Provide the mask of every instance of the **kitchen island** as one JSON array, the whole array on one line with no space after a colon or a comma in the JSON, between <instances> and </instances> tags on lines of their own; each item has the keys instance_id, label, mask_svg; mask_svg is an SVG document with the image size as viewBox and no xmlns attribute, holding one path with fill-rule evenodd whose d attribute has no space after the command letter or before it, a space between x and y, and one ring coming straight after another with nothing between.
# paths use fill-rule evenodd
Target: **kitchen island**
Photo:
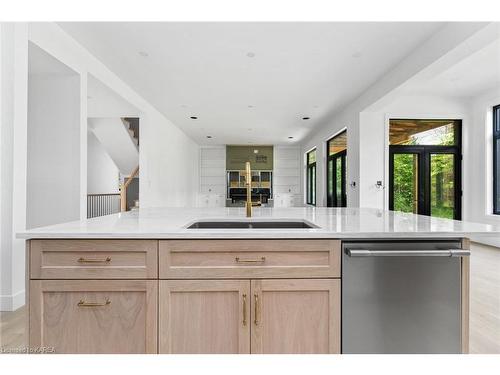
<instances>
[{"instance_id":1,"label":"kitchen island","mask_svg":"<svg viewBox=\"0 0 500 375\"><path fill-rule=\"evenodd\" d=\"M253 217L247 219L243 208L192 209L186 208L147 209L29 230L17 236L27 239L27 264L30 347L53 347L57 353L463 353L468 352L469 254L468 237L473 234L499 236L498 227L371 209L341 209L305 207L281 209L255 208Z\"/></svg>"}]
</instances>

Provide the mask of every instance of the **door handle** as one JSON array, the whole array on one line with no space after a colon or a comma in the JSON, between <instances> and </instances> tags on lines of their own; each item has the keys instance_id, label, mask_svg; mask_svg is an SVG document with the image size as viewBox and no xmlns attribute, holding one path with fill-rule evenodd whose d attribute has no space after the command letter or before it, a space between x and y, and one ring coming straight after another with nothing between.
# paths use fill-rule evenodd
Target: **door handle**
<instances>
[{"instance_id":1,"label":"door handle","mask_svg":"<svg viewBox=\"0 0 500 375\"><path fill-rule=\"evenodd\" d=\"M238 257L235 257L235 262L238 263L264 263L266 260L266 258L264 257L259 258L261 259L242 259Z\"/></svg>"},{"instance_id":2,"label":"door handle","mask_svg":"<svg viewBox=\"0 0 500 375\"><path fill-rule=\"evenodd\" d=\"M375 250L357 249L355 250L347 249L346 252L348 256L353 257L422 257L451 257L470 256L470 250L455 249L439 250Z\"/></svg>"},{"instance_id":3,"label":"door handle","mask_svg":"<svg viewBox=\"0 0 500 375\"><path fill-rule=\"evenodd\" d=\"M108 263L112 260L111 259L110 257L104 258L86 258L80 257L77 261L80 263Z\"/></svg>"},{"instance_id":4,"label":"door handle","mask_svg":"<svg viewBox=\"0 0 500 375\"><path fill-rule=\"evenodd\" d=\"M83 300L80 300L77 304L78 307L95 307L106 306L111 304L111 301L108 299L106 299L106 301L102 303L92 302L87 302Z\"/></svg>"},{"instance_id":5,"label":"door handle","mask_svg":"<svg viewBox=\"0 0 500 375\"><path fill-rule=\"evenodd\" d=\"M243 294L242 296L243 302L242 300L243 316L243 320L242 322L243 326L246 326L247 322L247 306L246 299L247 295L245 294Z\"/></svg>"},{"instance_id":6,"label":"door handle","mask_svg":"<svg viewBox=\"0 0 500 375\"><path fill-rule=\"evenodd\" d=\"M258 313L259 315L259 308L258 303L259 305L259 299L258 294L254 294L254 324L257 325L259 324Z\"/></svg>"}]
</instances>

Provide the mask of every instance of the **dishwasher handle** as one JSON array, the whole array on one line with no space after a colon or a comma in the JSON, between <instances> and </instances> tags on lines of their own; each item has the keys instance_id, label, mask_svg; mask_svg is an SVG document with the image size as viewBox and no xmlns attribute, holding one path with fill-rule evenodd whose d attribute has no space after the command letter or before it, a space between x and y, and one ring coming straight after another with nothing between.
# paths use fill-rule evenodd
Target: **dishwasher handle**
<instances>
[{"instance_id":1,"label":"dishwasher handle","mask_svg":"<svg viewBox=\"0 0 500 375\"><path fill-rule=\"evenodd\" d=\"M470 250L458 249L436 250L377 250L355 249L347 249L346 252L348 256L353 257L453 257L470 256Z\"/></svg>"}]
</instances>

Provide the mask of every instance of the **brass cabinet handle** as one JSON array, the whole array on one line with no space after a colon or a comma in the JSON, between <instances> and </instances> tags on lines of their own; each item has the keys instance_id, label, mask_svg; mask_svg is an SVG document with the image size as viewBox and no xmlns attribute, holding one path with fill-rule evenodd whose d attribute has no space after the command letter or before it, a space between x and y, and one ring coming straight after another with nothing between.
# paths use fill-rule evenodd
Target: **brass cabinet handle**
<instances>
[{"instance_id":1,"label":"brass cabinet handle","mask_svg":"<svg viewBox=\"0 0 500 375\"><path fill-rule=\"evenodd\" d=\"M111 304L111 302L109 299L105 299L107 300L103 303L89 302L85 302L84 300L80 300L77 305L79 307L95 307L106 306Z\"/></svg>"},{"instance_id":2,"label":"brass cabinet handle","mask_svg":"<svg viewBox=\"0 0 500 375\"><path fill-rule=\"evenodd\" d=\"M247 322L247 308L246 299L247 295L245 294L242 295L243 303L243 307L242 305L243 311L243 320L242 322L243 326L246 326Z\"/></svg>"},{"instance_id":3,"label":"brass cabinet handle","mask_svg":"<svg viewBox=\"0 0 500 375\"><path fill-rule=\"evenodd\" d=\"M79 263L108 263L112 260L111 259L110 257L104 258L106 259L92 258L86 258L80 257L78 260Z\"/></svg>"},{"instance_id":4,"label":"brass cabinet handle","mask_svg":"<svg viewBox=\"0 0 500 375\"><path fill-rule=\"evenodd\" d=\"M259 312L258 303L259 301L258 294L254 294L254 324L257 325L259 324L258 313Z\"/></svg>"},{"instance_id":5,"label":"brass cabinet handle","mask_svg":"<svg viewBox=\"0 0 500 375\"><path fill-rule=\"evenodd\" d=\"M240 259L239 257L235 257L235 262L238 263L262 263L266 261L266 258L264 257L259 258L261 259Z\"/></svg>"}]
</instances>

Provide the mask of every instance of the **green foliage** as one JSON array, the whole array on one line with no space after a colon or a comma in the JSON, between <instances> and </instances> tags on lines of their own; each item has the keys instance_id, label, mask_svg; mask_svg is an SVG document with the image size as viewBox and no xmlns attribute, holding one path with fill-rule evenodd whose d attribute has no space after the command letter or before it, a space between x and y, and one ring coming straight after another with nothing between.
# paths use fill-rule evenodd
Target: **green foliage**
<instances>
[{"instance_id":1,"label":"green foliage","mask_svg":"<svg viewBox=\"0 0 500 375\"><path fill-rule=\"evenodd\" d=\"M414 202L417 198L416 193L416 183L415 179L417 174L416 167L416 161L417 155L413 154L394 154L394 210L405 212L414 212Z\"/></svg>"},{"instance_id":2,"label":"green foliage","mask_svg":"<svg viewBox=\"0 0 500 375\"><path fill-rule=\"evenodd\" d=\"M431 157L431 168L430 172L431 190L431 215L437 217L450 218L454 218L454 158L452 154L433 154ZM394 154L394 210L405 212L416 212L417 188L418 190L417 179L418 162L416 154Z\"/></svg>"}]
</instances>

